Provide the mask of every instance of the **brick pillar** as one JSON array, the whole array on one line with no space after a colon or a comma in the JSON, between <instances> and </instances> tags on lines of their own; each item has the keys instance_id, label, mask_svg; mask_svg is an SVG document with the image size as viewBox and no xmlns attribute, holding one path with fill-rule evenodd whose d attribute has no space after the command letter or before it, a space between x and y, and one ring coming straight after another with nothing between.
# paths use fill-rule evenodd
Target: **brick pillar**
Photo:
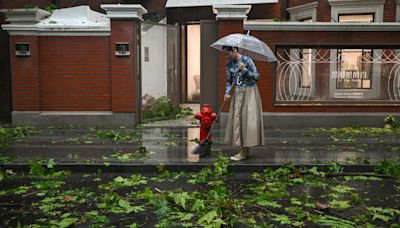
<instances>
[{"instance_id":1,"label":"brick pillar","mask_svg":"<svg viewBox=\"0 0 400 228\"><path fill-rule=\"evenodd\" d=\"M112 102L111 106L113 112L136 112L136 102L138 93L136 83L138 83L137 66L136 62L141 60L136 58L137 37L141 34L137 34L138 28L142 19L141 15L147 12L145 8L138 4L104 4L100 6L106 11L107 15L111 20L111 46L111 94ZM130 54L126 56L116 56L116 43L124 43L129 44Z\"/></svg>"},{"instance_id":2,"label":"brick pillar","mask_svg":"<svg viewBox=\"0 0 400 228\"><path fill-rule=\"evenodd\" d=\"M34 24L38 22L42 19L50 15L50 12L37 8L31 9L8 9L0 11L5 14L7 22L11 24L4 24L2 29L10 29L10 62L11 66L12 88L13 111L40 111L40 101L39 66L38 37L33 33L30 35L19 35L18 32L13 32L12 28L23 24L26 30L29 30L30 26L34 27ZM29 45L30 54L25 56L16 56L16 45L22 43Z\"/></svg>"},{"instance_id":3,"label":"brick pillar","mask_svg":"<svg viewBox=\"0 0 400 228\"><path fill-rule=\"evenodd\" d=\"M213 5L213 11L216 15L216 19L219 20L219 39L227 35L234 33L243 33L243 22L247 17L247 15L250 11L252 5ZM219 77L220 83L219 104L222 104L224 98L226 82L226 68L227 60L222 51L219 56ZM224 106L223 112L229 112L229 104ZM221 116L222 125L224 125L224 115Z\"/></svg>"}]
</instances>

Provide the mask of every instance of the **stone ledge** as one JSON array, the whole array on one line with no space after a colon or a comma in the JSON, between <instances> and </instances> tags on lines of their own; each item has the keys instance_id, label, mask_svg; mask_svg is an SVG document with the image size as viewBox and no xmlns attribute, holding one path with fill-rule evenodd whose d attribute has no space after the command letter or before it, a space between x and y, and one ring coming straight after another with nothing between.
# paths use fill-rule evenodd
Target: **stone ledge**
<instances>
[{"instance_id":1,"label":"stone ledge","mask_svg":"<svg viewBox=\"0 0 400 228\"><path fill-rule=\"evenodd\" d=\"M86 111L82 112L76 111L59 111L55 112L49 111L42 112L38 111L12 111L12 125L15 126L27 125L42 126L69 125L91 126L102 127L104 128L120 126L135 127L135 113L118 113L107 111L103 112L99 111L92 111L94 112Z\"/></svg>"}]
</instances>

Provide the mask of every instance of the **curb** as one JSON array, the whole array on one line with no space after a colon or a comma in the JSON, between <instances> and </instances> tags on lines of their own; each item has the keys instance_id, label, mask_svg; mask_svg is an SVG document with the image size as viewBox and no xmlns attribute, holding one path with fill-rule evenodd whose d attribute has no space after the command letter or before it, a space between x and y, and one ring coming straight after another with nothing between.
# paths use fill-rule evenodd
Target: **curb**
<instances>
[{"instance_id":1,"label":"curb","mask_svg":"<svg viewBox=\"0 0 400 228\"><path fill-rule=\"evenodd\" d=\"M127 172L157 172L157 167L162 166L166 170L176 172L178 171L195 172L207 167L212 166L212 164L195 164L180 163L174 164L155 164L111 164L107 166L103 164L59 164L54 166L55 171L65 170L69 170L72 172ZM267 168L277 169L283 166L282 164L228 164L228 170L235 173L242 172L259 172ZM343 168L343 172L356 173L373 172L376 165L362 164L353 164L349 165L341 165ZM29 164L0 164L0 169L11 169L18 172L27 172L31 169ZM327 171L330 165L331 164L294 164L294 168L311 168L315 166L322 171Z\"/></svg>"}]
</instances>

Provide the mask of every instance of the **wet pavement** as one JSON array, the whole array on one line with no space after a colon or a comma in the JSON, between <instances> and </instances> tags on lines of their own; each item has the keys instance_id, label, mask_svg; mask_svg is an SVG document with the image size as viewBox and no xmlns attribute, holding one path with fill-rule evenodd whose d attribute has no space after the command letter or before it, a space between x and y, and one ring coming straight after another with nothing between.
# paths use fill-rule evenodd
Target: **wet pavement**
<instances>
[{"instance_id":1,"label":"wet pavement","mask_svg":"<svg viewBox=\"0 0 400 228\"><path fill-rule=\"evenodd\" d=\"M80 165L98 167L139 167L139 169L161 165L187 169L209 165L220 155L230 156L238 152L240 148L227 146L223 143L224 129L220 128L214 130L211 156L201 158L197 155L192 154L193 149L198 145L193 140L199 136L199 129L195 127L149 127L134 129L121 128L117 129L106 129L67 127L36 128L36 133L15 142L12 146L0 148L0 156L5 157L14 157L5 166L25 166L30 160L34 160L40 157L44 159L54 159L57 164L67 166ZM339 137L329 132L310 129L274 129L265 131L266 145L252 148L248 159L238 162L231 162L230 167L253 167L278 166L290 162L295 164L308 166L329 164L335 162L352 167L364 168L380 162L385 159L390 160L398 159L400 154L400 138L398 134L390 137L383 135L366 135Z\"/></svg>"},{"instance_id":2,"label":"wet pavement","mask_svg":"<svg viewBox=\"0 0 400 228\"><path fill-rule=\"evenodd\" d=\"M198 137L199 129L195 127L149 127L130 129L123 127L112 129L98 129L91 127L64 126L60 127L14 129L11 134L15 137L27 135L8 146L0 148L0 227L39 227L51 225L55 227L157 227L178 227L209 226L214 222L225 221L232 227L279 227L286 226L313 227L327 226L338 227L398 227L400 211L399 207L400 193L398 165L378 165L382 160L400 161L400 132L388 132L383 129L273 129L265 131L266 145L253 148L248 159L238 162L229 161L227 156L237 153L240 149L223 144L224 128L215 129L211 155L202 159L191 153L197 145L193 140ZM1 145L8 141L0 138ZM220 211L212 215L209 219L211 211Z\"/></svg>"}]
</instances>

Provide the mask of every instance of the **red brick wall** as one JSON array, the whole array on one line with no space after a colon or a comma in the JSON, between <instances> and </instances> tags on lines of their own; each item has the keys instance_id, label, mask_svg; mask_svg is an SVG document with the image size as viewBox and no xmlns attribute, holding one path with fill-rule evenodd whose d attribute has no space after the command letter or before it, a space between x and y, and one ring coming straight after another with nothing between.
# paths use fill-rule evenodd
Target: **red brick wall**
<instances>
[{"instance_id":1,"label":"red brick wall","mask_svg":"<svg viewBox=\"0 0 400 228\"><path fill-rule=\"evenodd\" d=\"M18 111L98 111L135 112L135 60L134 56L135 50L134 40L136 24L131 20L112 21L112 36L89 36L85 37L77 36L43 36L39 37L21 36L11 36L10 44L13 85L13 110ZM31 46L31 57L16 57L14 48L16 42L29 42ZM115 57L115 42L130 42L131 55L127 57Z\"/></svg>"},{"instance_id":2,"label":"red brick wall","mask_svg":"<svg viewBox=\"0 0 400 228\"><path fill-rule=\"evenodd\" d=\"M386 22L395 22L396 20L396 0L386 0L384 7L384 16L383 21Z\"/></svg>"},{"instance_id":3,"label":"red brick wall","mask_svg":"<svg viewBox=\"0 0 400 228\"><path fill-rule=\"evenodd\" d=\"M326 1L319 1L317 11L317 21L322 22L331 22L331 8L328 2Z\"/></svg>"},{"instance_id":4,"label":"red brick wall","mask_svg":"<svg viewBox=\"0 0 400 228\"><path fill-rule=\"evenodd\" d=\"M305 32L259 31L253 31L252 34L265 42L274 50L274 44L284 43L325 44L333 44L337 43L346 44L364 44L379 43L384 44L397 43L400 39L400 32L326 32L322 31L312 32ZM273 100L274 96L272 88L274 88L273 79L273 64L256 61L254 61L261 75L261 79L258 83L262 99L264 112L345 112L361 112L368 111L387 112L400 111L400 107L320 107L291 107L273 106ZM221 66L221 71L225 67ZM368 36L368 40L364 38Z\"/></svg>"},{"instance_id":5,"label":"red brick wall","mask_svg":"<svg viewBox=\"0 0 400 228\"><path fill-rule=\"evenodd\" d=\"M112 29L111 42L111 67L112 107L112 111L117 112L134 112L135 110L135 57L134 59L135 51L134 38L136 35L135 31L136 29L136 23L131 20L112 20L111 25ZM128 57L119 57L115 56L115 42L129 42L131 50L130 51L131 55Z\"/></svg>"},{"instance_id":6,"label":"red brick wall","mask_svg":"<svg viewBox=\"0 0 400 228\"><path fill-rule=\"evenodd\" d=\"M38 38L34 36L10 36L10 59L12 78L12 87L13 109L15 111L40 111L39 74L39 69L38 46ZM31 44L30 47L31 57L16 57L14 53L15 53L15 42L28 42Z\"/></svg>"},{"instance_id":7,"label":"red brick wall","mask_svg":"<svg viewBox=\"0 0 400 228\"><path fill-rule=\"evenodd\" d=\"M40 79L41 111L104 111L111 110L110 66L110 38L107 36L69 37L59 36L53 37L44 36L39 37Z\"/></svg>"}]
</instances>

